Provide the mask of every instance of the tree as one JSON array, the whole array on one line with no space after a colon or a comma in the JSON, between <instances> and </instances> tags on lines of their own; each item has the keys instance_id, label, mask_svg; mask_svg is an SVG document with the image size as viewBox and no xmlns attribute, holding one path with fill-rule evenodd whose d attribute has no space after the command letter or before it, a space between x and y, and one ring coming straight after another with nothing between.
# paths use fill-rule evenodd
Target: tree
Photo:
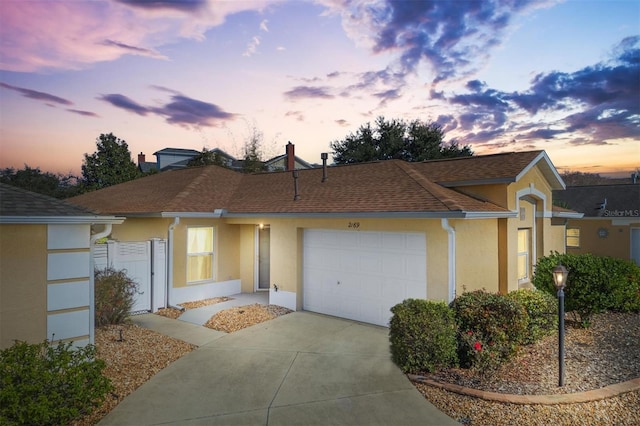
<instances>
[{"instance_id":1,"label":"tree","mask_svg":"<svg viewBox=\"0 0 640 426\"><path fill-rule=\"evenodd\" d=\"M187 167L191 167L209 165L218 165L216 166L226 167L224 160L220 154L216 152L207 150L204 146L202 150L198 155L193 158L187 163Z\"/></svg>"},{"instance_id":2,"label":"tree","mask_svg":"<svg viewBox=\"0 0 640 426\"><path fill-rule=\"evenodd\" d=\"M374 128L368 123L360 127L355 134L351 133L343 140L330 142L334 160L338 164L347 164L379 160L398 159L409 161L421 161L434 159L472 156L473 152L468 145L460 148L456 142L445 144L443 131L441 126L434 122L424 122L418 119L408 122L402 120L394 119L388 121L382 116L376 119Z\"/></svg>"},{"instance_id":3,"label":"tree","mask_svg":"<svg viewBox=\"0 0 640 426\"><path fill-rule=\"evenodd\" d=\"M251 133L245 143L243 151L243 172L248 173L263 171L265 168L262 159L262 154L261 147L263 134L254 127Z\"/></svg>"},{"instance_id":4,"label":"tree","mask_svg":"<svg viewBox=\"0 0 640 426\"><path fill-rule=\"evenodd\" d=\"M97 151L91 155L85 154L84 162L82 166L83 183L88 190L94 190L103 188L135 179L141 176L141 173L135 164L131 159L131 155L126 142L109 133L110 134L102 134L96 139Z\"/></svg>"},{"instance_id":5,"label":"tree","mask_svg":"<svg viewBox=\"0 0 640 426\"><path fill-rule=\"evenodd\" d=\"M70 174L66 175L43 172L38 167L32 168L25 164L24 169L15 170L14 168L7 168L0 170L0 182L19 187L34 192L57 198L66 198L80 193L80 186L77 184L78 178Z\"/></svg>"}]
</instances>

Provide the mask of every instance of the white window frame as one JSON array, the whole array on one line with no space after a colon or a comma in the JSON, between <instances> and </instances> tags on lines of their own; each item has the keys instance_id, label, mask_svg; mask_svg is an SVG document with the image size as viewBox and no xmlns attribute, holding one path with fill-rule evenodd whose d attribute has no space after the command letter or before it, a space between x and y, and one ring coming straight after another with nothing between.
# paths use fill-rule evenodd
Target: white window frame
<instances>
[{"instance_id":1,"label":"white window frame","mask_svg":"<svg viewBox=\"0 0 640 426\"><path fill-rule=\"evenodd\" d=\"M210 282L215 280L215 266L214 262L215 260L214 256L215 248L215 228L212 226L195 226L187 228L187 241L186 254L187 258L186 261L185 273L186 277L185 277L187 285L198 284L206 282ZM196 280L189 280L189 259L197 257L205 257L210 255L211 269L211 275L205 278ZM211 251L205 251L189 253L190 232L194 230L201 230L203 229L211 230Z\"/></svg>"},{"instance_id":2,"label":"white window frame","mask_svg":"<svg viewBox=\"0 0 640 426\"><path fill-rule=\"evenodd\" d=\"M518 231L517 258L517 266L518 284L530 282L531 264L531 257L530 253L531 249L531 240L532 228L519 228ZM520 232L526 232L526 247L525 251L520 251ZM525 266L524 276L520 274L520 261L524 256Z\"/></svg>"},{"instance_id":3,"label":"white window frame","mask_svg":"<svg viewBox=\"0 0 640 426\"><path fill-rule=\"evenodd\" d=\"M580 228L578 227L574 227L570 228L566 228L565 241L566 247L569 248L580 248L581 242L581 235ZM577 240L577 244L573 245L574 244L569 244L570 239ZM578 235L569 235L571 231L576 231Z\"/></svg>"}]
</instances>

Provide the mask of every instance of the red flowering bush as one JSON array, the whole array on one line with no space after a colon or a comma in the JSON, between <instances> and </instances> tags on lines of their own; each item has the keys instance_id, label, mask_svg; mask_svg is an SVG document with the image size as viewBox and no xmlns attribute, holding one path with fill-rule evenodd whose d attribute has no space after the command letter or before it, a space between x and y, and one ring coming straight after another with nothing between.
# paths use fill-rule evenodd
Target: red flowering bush
<instances>
[{"instance_id":1,"label":"red flowering bush","mask_svg":"<svg viewBox=\"0 0 640 426\"><path fill-rule=\"evenodd\" d=\"M471 368L483 374L490 374L496 370L504 360L503 356L505 349L480 333L469 330L465 332L460 333L459 340L459 356L462 362L461 367Z\"/></svg>"},{"instance_id":2,"label":"red flowering bush","mask_svg":"<svg viewBox=\"0 0 640 426\"><path fill-rule=\"evenodd\" d=\"M527 313L523 306L503 295L483 291L466 292L459 296L451 303L451 307L454 311L459 329L458 336L458 354L461 367L476 369L486 374L491 373L503 362L511 357L522 342L527 331L528 317Z\"/></svg>"}]
</instances>

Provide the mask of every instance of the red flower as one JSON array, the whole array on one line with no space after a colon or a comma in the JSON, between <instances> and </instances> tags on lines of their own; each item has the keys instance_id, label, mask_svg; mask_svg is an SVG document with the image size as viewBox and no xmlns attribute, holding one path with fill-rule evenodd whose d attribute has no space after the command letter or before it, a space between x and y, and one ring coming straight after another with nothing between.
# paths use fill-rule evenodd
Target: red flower
<instances>
[{"instance_id":1,"label":"red flower","mask_svg":"<svg viewBox=\"0 0 640 426\"><path fill-rule=\"evenodd\" d=\"M480 342L478 341L476 341L474 345L474 349L478 351L482 351L482 346Z\"/></svg>"},{"instance_id":2,"label":"red flower","mask_svg":"<svg viewBox=\"0 0 640 426\"><path fill-rule=\"evenodd\" d=\"M468 331L467 333L468 335L472 335L474 333L472 331Z\"/></svg>"}]
</instances>

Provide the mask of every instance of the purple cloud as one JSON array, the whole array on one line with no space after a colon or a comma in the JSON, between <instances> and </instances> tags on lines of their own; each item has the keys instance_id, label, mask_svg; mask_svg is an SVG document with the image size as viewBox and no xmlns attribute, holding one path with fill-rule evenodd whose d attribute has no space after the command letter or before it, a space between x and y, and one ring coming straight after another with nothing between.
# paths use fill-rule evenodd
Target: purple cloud
<instances>
[{"instance_id":1,"label":"purple cloud","mask_svg":"<svg viewBox=\"0 0 640 426\"><path fill-rule=\"evenodd\" d=\"M372 35L374 52L401 52L398 61L403 74L414 72L420 63L428 63L435 71L434 83L474 72L470 58L476 63L478 59L488 58L489 51L497 45L513 16L537 7L543 7L546 2L532 0L454 1L430 0L418 1L388 0L374 3L359 1L341 3L343 23L354 34L361 34L361 28L367 28Z\"/></svg>"},{"instance_id":2,"label":"purple cloud","mask_svg":"<svg viewBox=\"0 0 640 426\"><path fill-rule=\"evenodd\" d=\"M461 139L464 143L489 142L490 138L504 136L509 132L517 131L519 140L550 139L562 136L580 140L580 144L604 144L608 139L640 137L640 97L640 36L624 38L615 50L615 56L610 60L572 72L553 71L535 76L528 90L521 92L502 92L487 87L485 83L475 80L467 82L466 88L472 93L455 95L448 98L450 103L461 107L459 118L460 127L470 133ZM519 123L508 120L511 115L533 117L541 112L553 112L561 117L545 124L545 129L534 129L529 119ZM492 128L493 132L487 133L483 131Z\"/></svg>"},{"instance_id":3,"label":"purple cloud","mask_svg":"<svg viewBox=\"0 0 640 426\"><path fill-rule=\"evenodd\" d=\"M4 83L0 83L0 87L15 91L21 94L25 97L31 99L43 101L46 103L51 103L63 105L73 105L73 102L63 98L53 95L46 93L24 88L14 86Z\"/></svg>"},{"instance_id":4,"label":"purple cloud","mask_svg":"<svg viewBox=\"0 0 640 426\"><path fill-rule=\"evenodd\" d=\"M154 58L166 59L166 57L157 52L153 50L134 46L119 42L111 40L105 40L102 44L106 46L115 47L129 53L137 55L153 57Z\"/></svg>"},{"instance_id":5,"label":"purple cloud","mask_svg":"<svg viewBox=\"0 0 640 426\"><path fill-rule=\"evenodd\" d=\"M328 87L297 86L290 90L284 93L285 97L291 100L296 100L310 98L332 99L335 96L330 93L330 88Z\"/></svg>"},{"instance_id":6,"label":"purple cloud","mask_svg":"<svg viewBox=\"0 0 640 426\"><path fill-rule=\"evenodd\" d=\"M185 12L196 12L206 5L206 0L116 0L116 1L126 5L141 9L158 10L160 9L165 10L175 10Z\"/></svg>"},{"instance_id":7,"label":"purple cloud","mask_svg":"<svg viewBox=\"0 0 640 426\"><path fill-rule=\"evenodd\" d=\"M142 116L146 116L150 112L149 108L141 105L127 97L123 95L119 94L109 94L107 95L101 95L98 99L108 102L114 106Z\"/></svg>"},{"instance_id":8,"label":"purple cloud","mask_svg":"<svg viewBox=\"0 0 640 426\"><path fill-rule=\"evenodd\" d=\"M142 116L152 113L163 116L168 123L181 125L186 127L215 126L220 121L229 120L235 118L236 114L225 112L219 106L187 97L167 88L154 86L157 89L165 92L174 93L171 97L171 102L159 107L148 107L140 104L121 94L116 94L102 95L99 99L108 102L114 106Z\"/></svg>"},{"instance_id":9,"label":"purple cloud","mask_svg":"<svg viewBox=\"0 0 640 426\"><path fill-rule=\"evenodd\" d=\"M67 111L83 116L92 117L100 117L99 115L93 112L80 110L72 109L67 109Z\"/></svg>"},{"instance_id":10,"label":"purple cloud","mask_svg":"<svg viewBox=\"0 0 640 426\"><path fill-rule=\"evenodd\" d=\"M216 105L193 99L180 95L174 95L171 102L160 108L155 108L154 112L166 117L166 121L173 124L201 126L214 126L217 122L234 118L235 114L226 112Z\"/></svg>"}]
</instances>

